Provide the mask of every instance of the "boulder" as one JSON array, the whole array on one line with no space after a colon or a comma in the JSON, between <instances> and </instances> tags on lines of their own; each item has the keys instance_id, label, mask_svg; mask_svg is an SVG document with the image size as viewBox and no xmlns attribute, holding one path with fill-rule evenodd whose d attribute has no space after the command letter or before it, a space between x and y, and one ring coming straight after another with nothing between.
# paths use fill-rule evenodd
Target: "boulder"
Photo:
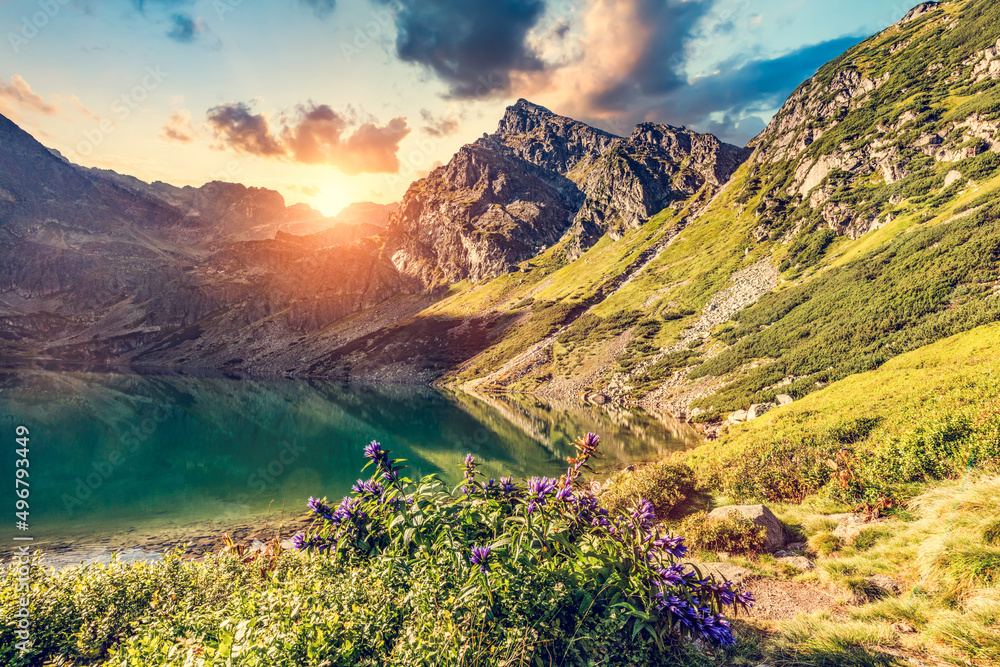
<instances>
[{"instance_id":1,"label":"boulder","mask_svg":"<svg viewBox=\"0 0 1000 667\"><path fill-rule=\"evenodd\" d=\"M847 513L843 514L830 515L828 518L838 523L838 526L832 531L833 535L837 537L846 545L852 545L857 537L866 529L880 524L880 521L869 522L863 517L855 514Z\"/></svg>"},{"instance_id":2,"label":"boulder","mask_svg":"<svg viewBox=\"0 0 1000 667\"><path fill-rule=\"evenodd\" d=\"M747 420L753 420L777 406L775 403L765 403L761 404L755 404L751 406L747 413Z\"/></svg>"},{"instance_id":3,"label":"boulder","mask_svg":"<svg viewBox=\"0 0 1000 667\"><path fill-rule=\"evenodd\" d=\"M698 417L706 412L704 409L700 408L694 408L691 412L691 418L693 419Z\"/></svg>"},{"instance_id":4,"label":"boulder","mask_svg":"<svg viewBox=\"0 0 1000 667\"><path fill-rule=\"evenodd\" d=\"M728 421L732 424L737 424L742 423L746 421L748 417L748 412L745 410L738 410L730 414Z\"/></svg>"},{"instance_id":5,"label":"boulder","mask_svg":"<svg viewBox=\"0 0 1000 667\"><path fill-rule=\"evenodd\" d=\"M816 569L814 563L806 557L799 555L795 555L789 556L778 557L777 560L779 563L787 565L799 571L808 571Z\"/></svg>"},{"instance_id":6,"label":"boulder","mask_svg":"<svg viewBox=\"0 0 1000 667\"><path fill-rule=\"evenodd\" d=\"M891 577L882 574L866 577L866 581L887 594L895 595L899 595L902 590L898 582Z\"/></svg>"},{"instance_id":7,"label":"boulder","mask_svg":"<svg viewBox=\"0 0 1000 667\"><path fill-rule=\"evenodd\" d=\"M745 505L743 506L726 506L714 509L709 514L709 518L721 520L734 514L739 515L766 529L765 550L771 552L781 549L788 541L788 535L784 525L765 505Z\"/></svg>"},{"instance_id":8,"label":"boulder","mask_svg":"<svg viewBox=\"0 0 1000 667\"><path fill-rule=\"evenodd\" d=\"M780 394L776 396L777 405L782 406L790 404L795 400L789 395L787 394Z\"/></svg>"}]
</instances>

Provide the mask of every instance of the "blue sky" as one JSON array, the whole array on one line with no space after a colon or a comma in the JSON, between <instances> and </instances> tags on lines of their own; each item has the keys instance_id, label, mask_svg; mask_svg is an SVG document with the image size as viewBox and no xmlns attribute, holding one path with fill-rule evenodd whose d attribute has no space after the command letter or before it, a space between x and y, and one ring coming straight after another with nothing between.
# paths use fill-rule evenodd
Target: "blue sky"
<instances>
[{"instance_id":1,"label":"blue sky","mask_svg":"<svg viewBox=\"0 0 1000 667\"><path fill-rule=\"evenodd\" d=\"M835 3L795 0L276 0L0 0L0 112L78 163L182 185L222 179L275 188L291 202L305 201L332 215L352 200L395 201L413 179L450 157L459 146L493 130L505 107L520 96L623 135L641 120L686 125L741 144L759 131L783 100L811 72L851 44L903 17L910 4L877 0L845 0Z\"/></svg>"}]
</instances>

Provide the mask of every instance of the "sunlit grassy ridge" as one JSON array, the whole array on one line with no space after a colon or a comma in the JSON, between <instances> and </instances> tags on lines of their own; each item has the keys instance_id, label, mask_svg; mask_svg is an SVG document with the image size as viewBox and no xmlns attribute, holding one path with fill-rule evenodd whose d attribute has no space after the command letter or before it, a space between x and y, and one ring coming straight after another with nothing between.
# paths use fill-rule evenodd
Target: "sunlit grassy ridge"
<instances>
[{"instance_id":1,"label":"sunlit grassy ridge","mask_svg":"<svg viewBox=\"0 0 1000 667\"><path fill-rule=\"evenodd\" d=\"M1000 372L996 352L1000 343L1000 324L991 324L960 334L893 359L875 371L866 372L835 383L791 405L772 410L757 419L734 428L718 440L707 443L690 454L689 460L706 484L735 497L756 497L777 500L799 500L831 484L836 470L826 463L845 447L855 455L855 472L861 484L867 482L874 494L907 495L901 486L959 475L970 465L996 466L1000 457ZM841 495L842 499L862 501L865 488L856 499Z\"/></svg>"},{"instance_id":2,"label":"sunlit grassy ridge","mask_svg":"<svg viewBox=\"0 0 1000 667\"><path fill-rule=\"evenodd\" d=\"M795 134L822 127L823 136L787 159L771 161L773 134L756 139L758 154L738 170L728 185L700 216L667 210L617 241L606 237L576 261L567 261L568 239L525 265L525 269L476 286L463 286L428 312L459 317L485 311L505 313L507 326L496 331L486 350L445 376L445 382L471 383L492 373L537 342L564 329L548 358L500 389L536 390L553 378L588 377L589 389L602 390L620 372L628 372L633 399L655 390L675 369L689 368L692 380L714 376L720 391L693 404L709 411L708 420L785 393L801 399L822 384L876 367L899 354L1000 318L993 290L1000 280L1000 249L996 195L1000 187L1000 156L988 151L953 162L937 161L923 152L918 141L938 132L949 142L960 135L953 123L973 117L985 122L1000 120L996 80L973 81L974 55L993 45L1000 34L1000 7L984 0L959 0L910 23L886 29L820 69L815 80L822 86L849 70L881 83L841 113L803 123ZM875 148L895 151L892 161L905 165L906 173L895 183L886 183L880 172L853 174L835 168L820 184L831 193L829 203L846 206L880 225L856 239L836 235L821 217L821 209L792 199L796 174L820 156ZM730 285L733 273L766 258L782 270L782 284L715 334L718 344L649 364L678 339L715 294ZM636 268L635 259L654 247L659 255L622 287L614 282ZM624 335L625 352L609 360L609 343ZM984 150L984 140L971 139L959 145Z\"/></svg>"}]
</instances>

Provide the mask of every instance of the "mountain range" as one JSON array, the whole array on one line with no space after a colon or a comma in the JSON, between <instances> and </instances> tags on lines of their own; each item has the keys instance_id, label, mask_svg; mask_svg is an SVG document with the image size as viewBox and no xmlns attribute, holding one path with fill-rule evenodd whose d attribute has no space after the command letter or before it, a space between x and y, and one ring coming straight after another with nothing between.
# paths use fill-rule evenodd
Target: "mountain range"
<instances>
[{"instance_id":1,"label":"mountain range","mask_svg":"<svg viewBox=\"0 0 1000 667\"><path fill-rule=\"evenodd\" d=\"M922 3L896 23L827 64L794 91L764 131L744 149L684 128L644 122L622 138L522 100L508 108L496 131L460 148L453 158L410 186L398 206L356 205L332 220L303 205L289 206L273 191L220 182L181 188L73 165L0 116L0 351L5 357L224 370L373 381L436 382L489 391L521 391L605 401L635 401L706 425L745 420L843 377L874 368L899 354L1000 318L1000 197L1000 34L993 5L985 0Z\"/></svg>"}]
</instances>

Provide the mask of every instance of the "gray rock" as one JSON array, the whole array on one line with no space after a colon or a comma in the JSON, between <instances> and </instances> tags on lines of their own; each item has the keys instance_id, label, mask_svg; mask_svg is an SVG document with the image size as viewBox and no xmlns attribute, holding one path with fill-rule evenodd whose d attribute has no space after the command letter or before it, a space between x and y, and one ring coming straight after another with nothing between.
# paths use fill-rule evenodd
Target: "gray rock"
<instances>
[{"instance_id":1,"label":"gray rock","mask_svg":"<svg viewBox=\"0 0 1000 667\"><path fill-rule=\"evenodd\" d=\"M764 403L762 404L755 404L751 406L747 413L747 421L752 420L757 418L777 406L775 403Z\"/></svg>"},{"instance_id":2,"label":"gray rock","mask_svg":"<svg viewBox=\"0 0 1000 667\"><path fill-rule=\"evenodd\" d=\"M786 394L780 394L776 396L777 405L781 406L788 405L794 402L794 399L790 395Z\"/></svg>"},{"instance_id":3,"label":"gray rock","mask_svg":"<svg viewBox=\"0 0 1000 667\"><path fill-rule=\"evenodd\" d=\"M800 571L810 571L815 569L815 565L812 561L805 557L800 555L789 555L776 558L778 562L789 566Z\"/></svg>"},{"instance_id":4,"label":"gray rock","mask_svg":"<svg viewBox=\"0 0 1000 667\"><path fill-rule=\"evenodd\" d=\"M919 4L912 9L901 19L900 24L906 24L911 22L926 14L939 8L939 3L936 1L928 1Z\"/></svg>"},{"instance_id":5,"label":"gray rock","mask_svg":"<svg viewBox=\"0 0 1000 667\"><path fill-rule=\"evenodd\" d=\"M838 526L832 531L833 535L837 537L846 545L851 545L862 532L871 527L879 525L881 521L869 522L859 515L847 513L843 514L830 515L828 518L837 522Z\"/></svg>"},{"instance_id":6,"label":"gray rock","mask_svg":"<svg viewBox=\"0 0 1000 667\"><path fill-rule=\"evenodd\" d=\"M866 580L875 587L891 595L899 595L901 592L901 587L897 581L886 575L880 574L866 577Z\"/></svg>"},{"instance_id":7,"label":"gray rock","mask_svg":"<svg viewBox=\"0 0 1000 667\"><path fill-rule=\"evenodd\" d=\"M748 417L748 412L745 410L737 410L730 414L728 421L732 424L738 424L746 421Z\"/></svg>"},{"instance_id":8,"label":"gray rock","mask_svg":"<svg viewBox=\"0 0 1000 667\"><path fill-rule=\"evenodd\" d=\"M755 524L766 528L765 550L771 552L781 549L788 541L788 535L784 525L765 505L745 505L743 506L727 506L714 509L709 514L709 518L722 519L734 514L742 516L750 520Z\"/></svg>"}]
</instances>

